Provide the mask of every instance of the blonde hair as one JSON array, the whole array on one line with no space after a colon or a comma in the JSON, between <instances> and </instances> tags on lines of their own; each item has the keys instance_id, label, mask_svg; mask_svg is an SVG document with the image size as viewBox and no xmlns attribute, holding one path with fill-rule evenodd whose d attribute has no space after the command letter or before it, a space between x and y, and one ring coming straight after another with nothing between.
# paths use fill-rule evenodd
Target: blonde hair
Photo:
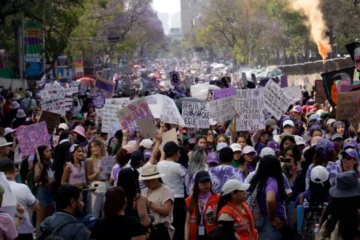
<instances>
[{"instance_id":1,"label":"blonde hair","mask_svg":"<svg viewBox=\"0 0 360 240\"><path fill-rule=\"evenodd\" d=\"M93 154L91 150L91 145L95 144L96 145L100 147L101 151L101 157L107 156L106 155L107 153L106 152L105 143L104 145L103 141L97 139L93 140L90 144L90 149L89 149L91 154L91 158L93 158Z\"/></svg>"}]
</instances>

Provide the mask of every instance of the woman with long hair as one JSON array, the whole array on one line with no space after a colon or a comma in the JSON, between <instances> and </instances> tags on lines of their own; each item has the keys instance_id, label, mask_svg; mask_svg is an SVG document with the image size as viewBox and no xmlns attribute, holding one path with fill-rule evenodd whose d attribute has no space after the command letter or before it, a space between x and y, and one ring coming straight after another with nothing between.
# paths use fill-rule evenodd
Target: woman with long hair
<instances>
[{"instance_id":1,"label":"woman with long hair","mask_svg":"<svg viewBox=\"0 0 360 240\"><path fill-rule=\"evenodd\" d=\"M205 136L201 136L197 138L196 141L195 145L194 150L197 149L203 149L205 152L207 149L207 145L206 138ZM190 158L193 152L194 151L190 151L188 154L189 158Z\"/></svg>"},{"instance_id":2,"label":"woman with long hair","mask_svg":"<svg viewBox=\"0 0 360 240\"><path fill-rule=\"evenodd\" d=\"M44 145L37 147L34 162L34 179L35 183L39 186L37 190L36 198L38 199L40 205L40 209L37 213L36 227L38 230L40 223L44 221L46 217L51 216L53 212L53 206L54 208L53 199L53 185L55 181L54 178L54 174L51 167L51 160L50 162L52 156L51 151L47 146Z\"/></svg>"},{"instance_id":3,"label":"woman with long hair","mask_svg":"<svg viewBox=\"0 0 360 240\"><path fill-rule=\"evenodd\" d=\"M112 186L117 186L118 176L120 170L126 166L130 160L130 155L126 149L122 148L120 148L117 152L115 158L116 159L116 163L113 167L110 176L110 184L114 185Z\"/></svg>"},{"instance_id":4,"label":"woman with long hair","mask_svg":"<svg viewBox=\"0 0 360 240\"><path fill-rule=\"evenodd\" d=\"M305 181L306 179L306 189L308 189L310 180L311 171L315 166L319 166L319 165L324 167L328 170L329 174L329 180L332 186L336 185L335 184L335 179L337 174L341 172L340 166L337 165L335 161L336 160L336 156L334 147L334 143L330 141L325 139L320 139L322 140L319 140L315 147L314 157L313 158L313 162L309 167L307 171Z\"/></svg>"},{"instance_id":5,"label":"woman with long hair","mask_svg":"<svg viewBox=\"0 0 360 240\"><path fill-rule=\"evenodd\" d=\"M275 156L269 155L265 155L259 163L258 168L253 178L251 179L250 184L249 192L258 191L257 198L261 213L264 218L264 225L259 229L259 239L263 239L276 240L281 239L281 230L284 224L286 216L285 209L285 203L286 195L284 181L280 161Z\"/></svg>"},{"instance_id":6,"label":"woman with long hair","mask_svg":"<svg viewBox=\"0 0 360 240\"><path fill-rule=\"evenodd\" d=\"M145 227L147 227L151 224L151 220L148 215L146 203L146 199L141 195L139 180L139 173L136 169L130 168L123 168L119 173L118 179L117 186L122 187L126 193L127 205L125 209L125 215L134 217L140 220L141 224Z\"/></svg>"},{"instance_id":7,"label":"woman with long hair","mask_svg":"<svg viewBox=\"0 0 360 240\"><path fill-rule=\"evenodd\" d=\"M119 142L119 139L118 138L114 136L115 137L110 138L107 148L107 152L109 156L112 156L116 154L116 152L114 152L114 151L116 147Z\"/></svg>"},{"instance_id":8,"label":"woman with long hair","mask_svg":"<svg viewBox=\"0 0 360 240\"><path fill-rule=\"evenodd\" d=\"M90 150L91 154L90 158L86 160L85 167L85 172L86 180L91 183L91 186L97 188L96 192L91 192L90 195L91 202L90 206L90 210L96 217L100 217L100 215L103 203L103 199L105 192L107 185L108 187L109 174L105 172L102 168L102 159L106 154L105 146L103 142L99 140L93 140L90 144Z\"/></svg>"},{"instance_id":9,"label":"woman with long hair","mask_svg":"<svg viewBox=\"0 0 360 240\"><path fill-rule=\"evenodd\" d=\"M208 166L206 162L206 155L204 150L202 149L195 149L192 154L189 161L187 174L185 176L185 185L187 189L188 194L191 195L194 183L194 179L195 175L198 171L204 170L206 171L208 170Z\"/></svg>"},{"instance_id":10,"label":"woman with long hair","mask_svg":"<svg viewBox=\"0 0 360 240\"><path fill-rule=\"evenodd\" d=\"M185 240L196 240L205 239L208 234L216 227L216 215L217 206L219 199L219 195L215 193L212 189L212 184L210 176L208 172L203 170L196 173L195 179L195 183L193 188L192 195L185 199L186 205L188 210L187 213L185 227Z\"/></svg>"},{"instance_id":11,"label":"woman with long hair","mask_svg":"<svg viewBox=\"0 0 360 240\"><path fill-rule=\"evenodd\" d=\"M291 135L286 135L281 139L280 146L280 151L283 152L285 148L289 147L293 145L297 145L296 144L295 138Z\"/></svg>"},{"instance_id":12,"label":"woman with long hair","mask_svg":"<svg viewBox=\"0 0 360 240\"><path fill-rule=\"evenodd\" d=\"M146 240L145 230L141 224L140 224L139 220L131 216L126 216L125 211L127 204L126 194L124 190L120 187L113 187L108 190L105 195L106 199L104 205L104 218L96 223L91 233L91 239L102 240L107 240L111 239L120 238L126 240Z\"/></svg>"},{"instance_id":13,"label":"woman with long hair","mask_svg":"<svg viewBox=\"0 0 360 240\"><path fill-rule=\"evenodd\" d=\"M170 189L162 183L161 177L165 175L159 173L155 165L145 165L142 169L139 179L143 181L148 189L141 194L146 198L148 208L151 214L154 218L151 231L150 240L168 240L172 239L175 231L174 227L170 224L173 222L173 212L174 198L172 193Z\"/></svg>"},{"instance_id":14,"label":"woman with long hair","mask_svg":"<svg viewBox=\"0 0 360 240\"><path fill-rule=\"evenodd\" d=\"M216 136L216 132L212 131L214 130L208 129L206 132L206 149L208 153L211 152L217 151L216 150L216 145L215 140Z\"/></svg>"},{"instance_id":15,"label":"woman with long hair","mask_svg":"<svg viewBox=\"0 0 360 240\"><path fill-rule=\"evenodd\" d=\"M231 179L226 182L223 186L221 191L221 195L218 206L218 224L226 226L233 224L233 229L236 235L239 239L252 240L256 240L258 237L258 233L255 227L253 216L248 206L245 202L245 191L249 188L250 184L241 183L238 179Z\"/></svg>"},{"instance_id":16,"label":"woman with long hair","mask_svg":"<svg viewBox=\"0 0 360 240\"><path fill-rule=\"evenodd\" d=\"M332 239L336 239L351 240L360 239L359 223L360 193L360 188L357 174L351 170L350 172L339 173L336 178L336 186L332 187L329 192L332 198L324 212L320 224L321 228L317 236L319 240Z\"/></svg>"},{"instance_id":17,"label":"woman with long hair","mask_svg":"<svg viewBox=\"0 0 360 240\"><path fill-rule=\"evenodd\" d=\"M69 150L70 154L69 160L65 166L61 181L61 185L68 184L70 184L82 189L86 187L85 172L85 166L84 162L83 162L85 158L84 154L83 147L79 145L73 144L70 148Z\"/></svg>"}]
</instances>

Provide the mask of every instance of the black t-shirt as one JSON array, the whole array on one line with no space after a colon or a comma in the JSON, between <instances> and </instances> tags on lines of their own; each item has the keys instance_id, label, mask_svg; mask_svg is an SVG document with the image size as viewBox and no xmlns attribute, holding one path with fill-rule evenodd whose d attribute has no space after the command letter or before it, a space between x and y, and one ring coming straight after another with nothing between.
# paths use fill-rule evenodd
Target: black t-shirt
<instances>
[{"instance_id":1,"label":"black t-shirt","mask_svg":"<svg viewBox=\"0 0 360 240\"><path fill-rule=\"evenodd\" d=\"M107 219L98 221L94 227L91 233L91 238L98 240L109 240L113 239L130 240L134 237L145 235L145 228L141 224L138 219L128 216L121 215Z\"/></svg>"}]
</instances>

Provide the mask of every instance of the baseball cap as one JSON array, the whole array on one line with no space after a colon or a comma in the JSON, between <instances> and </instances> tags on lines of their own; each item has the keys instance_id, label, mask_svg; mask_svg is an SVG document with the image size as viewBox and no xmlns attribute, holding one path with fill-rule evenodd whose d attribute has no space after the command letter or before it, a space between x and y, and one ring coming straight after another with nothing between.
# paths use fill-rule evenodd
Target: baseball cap
<instances>
[{"instance_id":1,"label":"baseball cap","mask_svg":"<svg viewBox=\"0 0 360 240\"><path fill-rule=\"evenodd\" d=\"M294 137L297 147L299 145L306 145L305 141L304 141L303 137L296 135Z\"/></svg>"},{"instance_id":2,"label":"baseball cap","mask_svg":"<svg viewBox=\"0 0 360 240\"><path fill-rule=\"evenodd\" d=\"M331 126L332 124L336 122L336 120L332 118L328 119L330 120L326 120L328 121L326 122L327 126Z\"/></svg>"},{"instance_id":3,"label":"baseball cap","mask_svg":"<svg viewBox=\"0 0 360 240\"><path fill-rule=\"evenodd\" d=\"M317 120L321 120L320 116L316 114L312 114L309 119L309 123L311 121Z\"/></svg>"},{"instance_id":4,"label":"baseball cap","mask_svg":"<svg viewBox=\"0 0 360 240\"><path fill-rule=\"evenodd\" d=\"M279 152L280 150L280 148L279 143L278 143L275 141L270 141L267 143L267 147L271 148L272 149L276 152Z\"/></svg>"},{"instance_id":5,"label":"baseball cap","mask_svg":"<svg viewBox=\"0 0 360 240\"><path fill-rule=\"evenodd\" d=\"M225 143L221 142L222 143L217 144L216 150L219 151L224 148L229 146Z\"/></svg>"},{"instance_id":6,"label":"baseball cap","mask_svg":"<svg viewBox=\"0 0 360 240\"><path fill-rule=\"evenodd\" d=\"M321 166L315 166L311 171L310 178L312 182L317 183L323 184L323 183L327 181L329 177L329 173L325 167Z\"/></svg>"},{"instance_id":7,"label":"baseball cap","mask_svg":"<svg viewBox=\"0 0 360 240\"><path fill-rule=\"evenodd\" d=\"M292 112L301 113L303 113L302 107L298 105L297 105L292 108Z\"/></svg>"},{"instance_id":8,"label":"baseball cap","mask_svg":"<svg viewBox=\"0 0 360 240\"><path fill-rule=\"evenodd\" d=\"M209 119L209 123L212 127L213 126L218 124L219 123L213 120L214 119Z\"/></svg>"},{"instance_id":9,"label":"baseball cap","mask_svg":"<svg viewBox=\"0 0 360 240\"><path fill-rule=\"evenodd\" d=\"M330 118L330 113L326 112L323 112L320 116L321 120L322 119Z\"/></svg>"},{"instance_id":10,"label":"baseball cap","mask_svg":"<svg viewBox=\"0 0 360 240\"><path fill-rule=\"evenodd\" d=\"M234 153L237 152L241 152L242 150L241 146L239 145L241 144L236 143L232 143L234 144L231 144L230 148L232 149Z\"/></svg>"},{"instance_id":11,"label":"baseball cap","mask_svg":"<svg viewBox=\"0 0 360 240\"><path fill-rule=\"evenodd\" d=\"M291 120L285 120L283 124L283 127L286 127L288 125L292 127L295 127L294 122Z\"/></svg>"},{"instance_id":12,"label":"baseball cap","mask_svg":"<svg viewBox=\"0 0 360 240\"><path fill-rule=\"evenodd\" d=\"M268 147L264 147L261 151L259 156L262 158L267 155L270 155L275 156L276 154L274 150L272 148Z\"/></svg>"},{"instance_id":13,"label":"baseball cap","mask_svg":"<svg viewBox=\"0 0 360 240\"><path fill-rule=\"evenodd\" d=\"M198 171L195 176L195 183L203 182L207 181L211 181L211 178L208 172L204 170L200 170L202 171Z\"/></svg>"},{"instance_id":14,"label":"baseball cap","mask_svg":"<svg viewBox=\"0 0 360 240\"><path fill-rule=\"evenodd\" d=\"M256 153L256 150L251 146L246 146L243 150L243 154Z\"/></svg>"},{"instance_id":15,"label":"baseball cap","mask_svg":"<svg viewBox=\"0 0 360 240\"><path fill-rule=\"evenodd\" d=\"M353 149L349 148L350 149L347 149L341 153L344 159L345 157L345 155L349 155L350 157L355 159L357 162L359 159L359 155L357 151Z\"/></svg>"},{"instance_id":16,"label":"baseball cap","mask_svg":"<svg viewBox=\"0 0 360 240\"><path fill-rule=\"evenodd\" d=\"M337 133L335 134L331 137L332 142L333 141L340 139L343 140L343 136Z\"/></svg>"},{"instance_id":17,"label":"baseball cap","mask_svg":"<svg viewBox=\"0 0 360 240\"><path fill-rule=\"evenodd\" d=\"M140 148L141 146L147 149L151 149L151 148L154 143L151 139L144 139L140 142L140 146L139 144Z\"/></svg>"},{"instance_id":18,"label":"baseball cap","mask_svg":"<svg viewBox=\"0 0 360 240\"><path fill-rule=\"evenodd\" d=\"M68 131L68 125L65 123L61 123L60 125L59 123L58 129L62 129L66 131Z\"/></svg>"},{"instance_id":19,"label":"baseball cap","mask_svg":"<svg viewBox=\"0 0 360 240\"><path fill-rule=\"evenodd\" d=\"M276 120L269 118L271 119L267 119L265 123L266 123L266 126L270 126L274 129L277 129L278 128Z\"/></svg>"},{"instance_id":20,"label":"baseball cap","mask_svg":"<svg viewBox=\"0 0 360 240\"><path fill-rule=\"evenodd\" d=\"M213 163L220 164L220 162L218 154L216 152L212 152L208 154L207 157L207 162L208 164Z\"/></svg>"},{"instance_id":21,"label":"baseball cap","mask_svg":"<svg viewBox=\"0 0 360 240\"><path fill-rule=\"evenodd\" d=\"M221 194L219 195L223 196L232 193L232 192L237 190L240 191L246 191L250 186L250 184L242 183L239 180L235 179L231 179L227 181L226 181L221 190Z\"/></svg>"},{"instance_id":22,"label":"baseball cap","mask_svg":"<svg viewBox=\"0 0 360 240\"><path fill-rule=\"evenodd\" d=\"M356 148L357 144L356 140L352 138L349 138L345 140L344 141L343 149L350 148Z\"/></svg>"}]
</instances>

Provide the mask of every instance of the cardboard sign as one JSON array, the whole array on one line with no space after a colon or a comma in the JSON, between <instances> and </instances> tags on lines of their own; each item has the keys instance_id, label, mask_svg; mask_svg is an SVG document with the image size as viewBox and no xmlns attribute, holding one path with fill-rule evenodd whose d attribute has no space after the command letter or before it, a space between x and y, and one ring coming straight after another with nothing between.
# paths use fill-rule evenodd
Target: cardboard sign
<instances>
[{"instance_id":1,"label":"cardboard sign","mask_svg":"<svg viewBox=\"0 0 360 240\"><path fill-rule=\"evenodd\" d=\"M12 190L11 189L7 179L4 173L2 172L0 172L0 183L3 187L5 191L3 196L3 200L1 206L0 211L3 211L7 213L14 218L16 213L17 200Z\"/></svg>"},{"instance_id":2,"label":"cardboard sign","mask_svg":"<svg viewBox=\"0 0 360 240\"><path fill-rule=\"evenodd\" d=\"M265 129L264 101L264 88L259 88L257 89L245 89L237 91L236 102L235 108L238 116L236 123L236 131L254 131L258 130Z\"/></svg>"},{"instance_id":3,"label":"cardboard sign","mask_svg":"<svg viewBox=\"0 0 360 240\"><path fill-rule=\"evenodd\" d=\"M231 97L222 98L217 100L213 100L207 103L207 106L209 110L210 114L210 119L211 117L214 121L221 122L222 122L234 119L235 100L235 96L229 96Z\"/></svg>"},{"instance_id":4,"label":"cardboard sign","mask_svg":"<svg viewBox=\"0 0 360 240\"><path fill-rule=\"evenodd\" d=\"M354 92L338 93L337 101L336 114L336 120L345 120L350 118L356 115L360 112L359 110L360 100L360 91L356 91Z\"/></svg>"},{"instance_id":5,"label":"cardboard sign","mask_svg":"<svg viewBox=\"0 0 360 240\"><path fill-rule=\"evenodd\" d=\"M102 158L101 164L102 170L103 172L107 174L110 174L114 165L115 165L116 160L114 156L105 156L103 157Z\"/></svg>"},{"instance_id":6,"label":"cardboard sign","mask_svg":"<svg viewBox=\"0 0 360 240\"><path fill-rule=\"evenodd\" d=\"M293 97L291 97L283 90L285 89L281 89L279 85L274 82L273 80L269 80L264 89L264 108L273 115L276 119L280 119L280 118L287 110L289 106L293 101Z\"/></svg>"},{"instance_id":7,"label":"cardboard sign","mask_svg":"<svg viewBox=\"0 0 360 240\"><path fill-rule=\"evenodd\" d=\"M283 88L283 91L287 93L287 95L291 97L291 103L290 101L289 105L301 100L302 98L302 94L300 86L293 86L289 87Z\"/></svg>"},{"instance_id":8,"label":"cardboard sign","mask_svg":"<svg viewBox=\"0 0 360 240\"><path fill-rule=\"evenodd\" d=\"M197 102L183 101L182 104L182 117L184 120L185 126L193 128L209 128L210 124L209 121L210 117L210 113L208 110L206 102Z\"/></svg>"},{"instance_id":9,"label":"cardboard sign","mask_svg":"<svg viewBox=\"0 0 360 240\"><path fill-rule=\"evenodd\" d=\"M236 89L233 87L229 87L231 88L227 88L216 90L214 90L213 95L212 101L213 100L215 100L229 97L234 96L236 96Z\"/></svg>"},{"instance_id":10,"label":"cardboard sign","mask_svg":"<svg viewBox=\"0 0 360 240\"><path fill-rule=\"evenodd\" d=\"M145 118L141 119L136 119L136 122L139 130L144 138L155 138L156 136L156 130L155 125L152 118Z\"/></svg>"},{"instance_id":11,"label":"cardboard sign","mask_svg":"<svg viewBox=\"0 0 360 240\"><path fill-rule=\"evenodd\" d=\"M119 117L122 128L125 128L129 130L129 132L133 132L137 131L138 127L137 129L136 119L149 118L153 118L152 114L145 99L146 98L139 98L134 101L130 102L127 106L118 111L118 117Z\"/></svg>"},{"instance_id":12,"label":"cardboard sign","mask_svg":"<svg viewBox=\"0 0 360 240\"><path fill-rule=\"evenodd\" d=\"M131 99L127 98L112 98L110 99L105 99L105 103L104 108L103 107L101 112L102 120L102 132L109 133L109 128L110 130L111 125L119 123L119 119L117 115L118 111L127 106Z\"/></svg>"},{"instance_id":13,"label":"cardboard sign","mask_svg":"<svg viewBox=\"0 0 360 240\"><path fill-rule=\"evenodd\" d=\"M42 145L45 145L51 148L50 139L47 128L45 121L15 129L16 130L17 139L18 139L21 152L22 156L27 156L35 152L35 148Z\"/></svg>"},{"instance_id":14,"label":"cardboard sign","mask_svg":"<svg viewBox=\"0 0 360 240\"><path fill-rule=\"evenodd\" d=\"M315 90L316 88L315 102L317 103L324 104L327 99L326 93L324 88L323 81L321 80L315 80Z\"/></svg>"},{"instance_id":15,"label":"cardboard sign","mask_svg":"<svg viewBox=\"0 0 360 240\"><path fill-rule=\"evenodd\" d=\"M56 113L54 113L47 111L42 111L38 122L45 121L48 131L49 134L52 134L54 130L60 123L60 119L61 115Z\"/></svg>"},{"instance_id":16,"label":"cardboard sign","mask_svg":"<svg viewBox=\"0 0 360 240\"><path fill-rule=\"evenodd\" d=\"M172 129L162 134L162 142L159 148L160 148L161 152L163 150L163 146L168 142L171 142L172 141L178 144L176 129L174 128L172 128Z\"/></svg>"},{"instance_id":17,"label":"cardboard sign","mask_svg":"<svg viewBox=\"0 0 360 240\"><path fill-rule=\"evenodd\" d=\"M174 100L167 96L161 95L160 96L160 105L162 110L160 118L164 123L176 124L180 124L182 126L186 125L185 124L183 119L174 101Z\"/></svg>"},{"instance_id":18,"label":"cardboard sign","mask_svg":"<svg viewBox=\"0 0 360 240\"><path fill-rule=\"evenodd\" d=\"M209 82L204 83L195 85L192 85L190 90L191 92L191 96L195 98L197 98L201 100L207 100L208 92L210 87Z\"/></svg>"}]
</instances>

